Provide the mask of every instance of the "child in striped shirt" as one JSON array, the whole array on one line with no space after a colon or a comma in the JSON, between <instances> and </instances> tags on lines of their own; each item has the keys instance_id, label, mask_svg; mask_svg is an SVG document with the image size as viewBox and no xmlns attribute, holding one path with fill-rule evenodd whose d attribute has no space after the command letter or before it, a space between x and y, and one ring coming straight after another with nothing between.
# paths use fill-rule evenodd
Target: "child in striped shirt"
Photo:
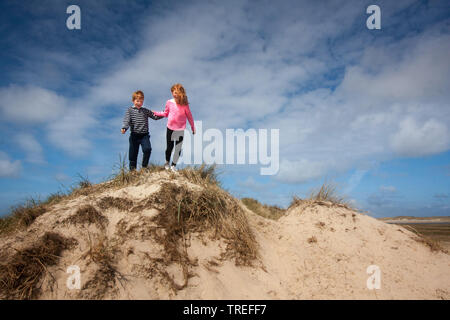
<instances>
[{"instance_id":1,"label":"child in striped shirt","mask_svg":"<svg viewBox=\"0 0 450 320\"><path fill-rule=\"evenodd\" d=\"M171 88L173 99L167 100L164 112L153 112L157 116L168 117L166 140L167 145L165 153L166 158L165 169L168 170L169 168L173 171L177 171L175 167L181 152L182 143L187 120L189 121L193 134L195 134L194 120L189 107L188 101L184 87L180 84L174 84ZM175 149L171 166L169 166L171 155L175 144Z\"/></svg>"},{"instance_id":2,"label":"child in striped shirt","mask_svg":"<svg viewBox=\"0 0 450 320\"><path fill-rule=\"evenodd\" d=\"M130 171L136 169L139 146L141 146L143 154L142 167L147 168L151 153L151 148L148 124L148 118L150 117L155 120L158 120L164 117L155 115L152 111L146 108L142 107L144 99L144 93L140 90L133 93L132 98L133 106L128 108L125 115L121 131L123 135L129 127L130 128L129 147L129 165Z\"/></svg>"}]
</instances>

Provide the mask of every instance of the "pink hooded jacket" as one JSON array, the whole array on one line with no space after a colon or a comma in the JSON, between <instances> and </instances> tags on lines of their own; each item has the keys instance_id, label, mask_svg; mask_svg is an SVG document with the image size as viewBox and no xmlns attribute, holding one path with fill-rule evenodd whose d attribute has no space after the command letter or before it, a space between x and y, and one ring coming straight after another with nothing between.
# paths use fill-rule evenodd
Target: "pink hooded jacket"
<instances>
[{"instance_id":1,"label":"pink hooded jacket","mask_svg":"<svg viewBox=\"0 0 450 320\"><path fill-rule=\"evenodd\" d=\"M194 122L193 117L190 110L189 105L177 105L174 99L171 99L166 102L165 110L162 112L154 112L155 115L159 116L168 117L167 127L172 130L184 130L186 126L186 118L187 118L193 131L195 131Z\"/></svg>"}]
</instances>

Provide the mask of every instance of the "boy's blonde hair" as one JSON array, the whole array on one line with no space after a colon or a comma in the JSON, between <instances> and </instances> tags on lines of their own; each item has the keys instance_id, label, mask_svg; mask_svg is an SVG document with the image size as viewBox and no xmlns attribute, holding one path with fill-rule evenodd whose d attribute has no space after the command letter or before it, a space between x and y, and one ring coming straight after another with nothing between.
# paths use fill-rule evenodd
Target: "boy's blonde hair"
<instances>
[{"instance_id":1,"label":"boy's blonde hair","mask_svg":"<svg viewBox=\"0 0 450 320\"><path fill-rule=\"evenodd\" d=\"M179 101L176 101L177 104L182 105L188 105L188 99L184 88L181 84L177 83L178 84L174 84L171 88L171 92L177 91L179 94Z\"/></svg>"},{"instance_id":2,"label":"boy's blonde hair","mask_svg":"<svg viewBox=\"0 0 450 320\"><path fill-rule=\"evenodd\" d=\"M144 99L144 95L143 91L139 90L137 91L135 91L132 95L132 102L134 102L137 97L142 97L142 99Z\"/></svg>"}]
</instances>

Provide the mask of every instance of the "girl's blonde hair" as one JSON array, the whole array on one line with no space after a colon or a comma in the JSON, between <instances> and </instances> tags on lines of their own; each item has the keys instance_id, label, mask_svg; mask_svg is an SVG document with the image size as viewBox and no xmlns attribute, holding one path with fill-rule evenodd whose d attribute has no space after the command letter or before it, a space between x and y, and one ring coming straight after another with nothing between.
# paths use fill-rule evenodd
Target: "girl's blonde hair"
<instances>
[{"instance_id":1,"label":"girl's blonde hair","mask_svg":"<svg viewBox=\"0 0 450 320\"><path fill-rule=\"evenodd\" d=\"M178 84L174 84L171 88L171 92L177 91L179 93L179 97L176 102L177 104L182 105L188 105L188 99L184 88L181 84L177 83Z\"/></svg>"}]
</instances>

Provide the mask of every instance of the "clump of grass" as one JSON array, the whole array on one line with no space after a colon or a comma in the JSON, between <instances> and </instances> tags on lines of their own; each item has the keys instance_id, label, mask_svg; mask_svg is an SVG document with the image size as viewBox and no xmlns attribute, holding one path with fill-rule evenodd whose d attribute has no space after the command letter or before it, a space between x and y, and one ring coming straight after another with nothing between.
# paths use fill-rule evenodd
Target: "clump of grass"
<instances>
[{"instance_id":1,"label":"clump of grass","mask_svg":"<svg viewBox=\"0 0 450 320\"><path fill-rule=\"evenodd\" d=\"M71 186L69 194L72 195L77 196L82 195L86 196L92 193L93 185L87 176L85 177L78 173L77 176L78 181L76 182L75 186Z\"/></svg>"},{"instance_id":2,"label":"clump of grass","mask_svg":"<svg viewBox=\"0 0 450 320\"><path fill-rule=\"evenodd\" d=\"M77 224L90 224L94 223L101 229L105 228L106 224L108 223L108 219L104 215L99 212L91 205L84 205L77 210L75 214L66 219L65 222Z\"/></svg>"},{"instance_id":3,"label":"clump of grass","mask_svg":"<svg viewBox=\"0 0 450 320\"><path fill-rule=\"evenodd\" d=\"M57 192L50 194L47 198L43 203L43 204L50 205L56 204L62 201L67 195L59 191L60 192Z\"/></svg>"},{"instance_id":4,"label":"clump of grass","mask_svg":"<svg viewBox=\"0 0 450 320\"><path fill-rule=\"evenodd\" d=\"M13 208L10 214L0 219L0 235L4 235L9 234L14 231L20 229L24 229L31 225L35 220L38 217L43 214L47 211L46 205L34 199L28 199L25 204L19 205Z\"/></svg>"},{"instance_id":5,"label":"clump of grass","mask_svg":"<svg viewBox=\"0 0 450 320\"><path fill-rule=\"evenodd\" d=\"M92 184L89 179L88 176L85 177L78 173L77 175L79 179L78 183L78 187L81 189L88 188L92 186Z\"/></svg>"},{"instance_id":6,"label":"clump of grass","mask_svg":"<svg viewBox=\"0 0 450 320\"><path fill-rule=\"evenodd\" d=\"M105 210L111 208L116 208L122 211L128 211L133 205L133 201L130 200L125 198L106 196L108 197L103 197L99 202L98 200L98 205L101 209Z\"/></svg>"},{"instance_id":7,"label":"clump of grass","mask_svg":"<svg viewBox=\"0 0 450 320\"><path fill-rule=\"evenodd\" d=\"M327 201L336 204L347 204L346 198L338 194L337 187L334 183L330 183L324 182L321 187L317 190L314 190L310 192L309 200L320 201Z\"/></svg>"},{"instance_id":8,"label":"clump of grass","mask_svg":"<svg viewBox=\"0 0 450 320\"><path fill-rule=\"evenodd\" d=\"M337 185L334 183L324 182L320 188L311 190L307 199L302 199L296 196L294 196L288 208L299 206L306 203L310 205L315 203L322 204L330 203L333 205L337 205L346 207L350 209L351 208L350 204L347 199L339 194Z\"/></svg>"},{"instance_id":9,"label":"clump of grass","mask_svg":"<svg viewBox=\"0 0 450 320\"><path fill-rule=\"evenodd\" d=\"M296 207L300 205L304 202L306 201L302 199L297 196L293 196L293 197L289 206L288 205L288 209L294 207Z\"/></svg>"},{"instance_id":10,"label":"clump of grass","mask_svg":"<svg viewBox=\"0 0 450 320\"><path fill-rule=\"evenodd\" d=\"M156 164L150 163L147 168L142 168L139 170L129 170L125 155L123 156L119 154L119 160L118 164L114 165L113 169L115 172L110 178L108 184L118 187L126 186L137 182L146 174L155 172L164 171L165 170L163 166Z\"/></svg>"},{"instance_id":11,"label":"clump of grass","mask_svg":"<svg viewBox=\"0 0 450 320\"><path fill-rule=\"evenodd\" d=\"M123 186L123 185L127 185L135 180L137 176L135 171L129 171L128 168L125 155L123 156L119 154L119 161L118 165L115 166L115 169L117 169L117 173L112 177L111 182L116 185Z\"/></svg>"},{"instance_id":12,"label":"clump of grass","mask_svg":"<svg viewBox=\"0 0 450 320\"><path fill-rule=\"evenodd\" d=\"M25 249L19 250L5 263L0 264L0 297L3 299L32 299L38 297L40 290L39 284L43 275L47 270L47 266L57 265L62 251L68 249L76 244L76 240L65 238L59 234L55 233L47 232L35 243L31 246Z\"/></svg>"},{"instance_id":13,"label":"clump of grass","mask_svg":"<svg viewBox=\"0 0 450 320\"><path fill-rule=\"evenodd\" d=\"M200 185L207 184L220 185L219 177L219 173L215 164L209 165L201 164L203 165L191 167L186 167L178 171L181 174L193 183L198 184L202 184Z\"/></svg>"},{"instance_id":14,"label":"clump of grass","mask_svg":"<svg viewBox=\"0 0 450 320\"><path fill-rule=\"evenodd\" d=\"M216 185L209 185L200 190L190 190L189 188L171 183L164 183L154 199L155 204L163 212L155 217L156 223L166 231L162 233L154 233L155 240L163 245L165 255L164 259L166 264L179 263L183 269L185 282L181 287L186 286L190 274L187 268L195 264L188 258L186 239L187 235L192 232L212 231L216 238L224 238L227 244L226 252L221 257L226 258L235 258L235 265L250 265L257 255L257 246L256 241L242 209L234 199Z\"/></svg>"},{"instance_id":15,"label":"clump of grass","mask_svg":"<svg viewBox=\"0 0 450 320\"><path fill-rule=\"evenodd\" d=\"M317 238L314 236L313 236L309 238L308 237L307 242L311 244L312 243L317 243Z\"/></svg>"},{"instance_id":16,"label":"clump of grass","mask_svg":"<svg viewBox=\"0 0 450 320\"><path fill-rule=\"evenodd\" d=\"M278 220L279 218L283 216L286 210L283 209L277 206L262 204L257 200L252 198L242 198L241 200L248 209L261 216L267 218L274 220Z\"/></svg>"},{"instance_id":17,"label":"clump of grass","mask_svg":"<svg viewBox=\"0 0 450 320\"><path fill-rule=\"evenodd\" d=\"M103 298L106 292L110 289L116 288L116 278L119 282L124 278L117 270L115 266L115 257L118 251L116 246L107 238L105 234L101 234L93 241L95 242L89 241L90 249L88 254L91 259L98 267L97 271L95 273L93 278L86 282L82 289L82 290L91 289L94 291L90 294L90 298Z\"/></svg>"}]
</instances>

